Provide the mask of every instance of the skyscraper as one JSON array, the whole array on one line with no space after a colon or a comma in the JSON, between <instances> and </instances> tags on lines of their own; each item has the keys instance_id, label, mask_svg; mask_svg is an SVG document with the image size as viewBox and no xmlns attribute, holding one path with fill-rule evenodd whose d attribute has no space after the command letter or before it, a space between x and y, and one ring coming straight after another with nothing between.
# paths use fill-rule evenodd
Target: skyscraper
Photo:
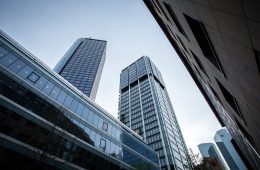
<instances>
[{"instance_id":1,"label":"skyscraper","mask_svg":"<svg viewBox=\"0 0 260 170\"><path fill-rule=\"evenodd\" d=\"M93 100L95 99L99 83L105 60L106 54L106 41L87 38L81 38L74 42L74 43L71 47L65 54L55 67L54 70L64 78Z\"/></svg>"},{"instance_id":2,"label":"skyscraper","mask_svg":"<svg viewBox=\"0 0 260 170\"><path fill-rule=\"evenodd\" d=\"M114 170L125 169L129 170L136 169L149 169L156 170L160 169L158 155L134 132L129 128L109 114L92 100L85 96L82 92L66 81L20 45L0 30L0 138L0 169L64 169L71 170L77 169Z\"/></svg>"},{"instance_id":3,"label":"skyscraper","mask_svg":"<svg viewBox=\"0 0 260 170\"><path fill-rule=\"evenodd\" d=\"M258 129L260 129L260 87L260 31L259 27L260 23L260 5L259 1L234 1L228 0L224 1L210 0L195 0L191 1L187 0L144 0L145 3L177 53L197 85L217 118L222 126L227 128L237 146L237 150L246 157L245 163L248 169L260 169L260 134Z\"/></svg>"},{"instance_id":4,"label":"skyscraper","mask_svg":"<svg viewBox=\"0 0 260 170\"><path fill-rule=\"evenodd\" d=\"M216 144L210 143L202 143L198 145L199 150L203 158L210 158L215 159L220 166L223 170L229 170L229 169L226 164L225 161L217 149L215 145Z\"/></svg>"},{"instance_id":5,"label":"skyscraper","mask_svg":"<svg viewBox=\"0 0 260 170\"><path fill-rule=\"evenodd\" d=\"M188 152L177 120L168 95L166 89L165 85L160 72L148 57L143 56L126 68L122 70L120 77L120 90L119 113L119 119L125 124L141 136L148 144L152 148L158 153L160 161L161 168L166 170L181 169L190 169L187 156Z\"/></svg>"},{"instance_id":6,"label":"skyscraper","mask_svg":"<svg viewBox=\"0 0 260 170\"><path fill-rule=\"evenodd\" d=\"M234 147L232 142L234 141L231 136L226 129L221 129L216 132L214 139L220 151L225 159L226 162L231 170L235 169L240 170L247 170L247 169L243 161Z\"/></svg>"}]
</instances>

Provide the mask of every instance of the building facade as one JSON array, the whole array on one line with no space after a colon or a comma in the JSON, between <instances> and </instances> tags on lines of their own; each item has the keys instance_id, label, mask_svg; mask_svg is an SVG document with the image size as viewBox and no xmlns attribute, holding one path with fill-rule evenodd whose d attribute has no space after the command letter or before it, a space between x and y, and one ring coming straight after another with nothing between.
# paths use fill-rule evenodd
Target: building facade
<instances>
[{"instance_id":1,"label":"building facade","mask_svg":"<svg viewBox=\"0 0 260 170\"><path fill-rule=\"evenodd\" d=\"M187 155L188 155L186 146L177 120L168 95L160 72L148 57L144 56L139 59L126 68L122 70L120 77L120 88L119 111L119 119L143 138L143 140L147 142L149 146L155 150L159 155L160 164L162 169L174 170L177 169L190 169L190 167Z\"/></svg>"},{"instance_id":2,"label":"building facade","mask_svg":"<svg viewBox=\"0 0 260 170\"><path fill-rule=\"evenodd\" d=\"M132 169L160 169L158 155L137 135L129 128L116 119L95 103L76 88L61 77L30 53L0 30L0 169L93 169L97 170Z\"/></svg>"},{"instance_id":3,"label":"building facade","mask_svg":"<svg viewBox=\"0 0 260 170\"><path fill-rule=\"evenodd\" d=\"M53 69L65 79L76 87L86 95L92 99L95 99L100 80L105 60L106 56L106 47L107 41L85 38L79 38L71 47Z\"/></svg>"},{"instance_id":4,"label":"building facade","mask_svg":"<svg viewBox=\"0 0 260 170\"><path fill-rule=\"evenodd\" d=\"M232 138L226 129L221 129L216 132L214 139L220 151L225 159L226 162L231 170L233 169L242 170L247 170L247 169L243 161L240 157L238 153L234 147L232 143Z\"/></svg>"},{"instance_id":5,"label":"building facade","mask_svg":"<svg viewBox=\"0 0 260 170\"><path fill-rule=\"evenodd\" d=\"M213 143L202 143L198 145L199 150L203 158L203 159L212 158L210 159L214 159L218 162L216 163L222 168L220 169L226 170L230 170L226 164L225 160L223 158L219 152L216 147Z\"/></svg>"},{"instance_id":6,"label":"building facade","mask_svg":"<svg viewBox=\"0 0 260 170\"><path fill-rule=\"evenodd\" d=\"M184 0L180 1L176 0L144 0L145 3L186 67L192 77L207 101L221 125L226 127L233 138L238 151L241 156L245 158L245 163L248 169L260 169L260 159L259 155L260 149L260 114L260 104L260 70L260 28L260 10L259 12L260 5L258 1L236 1L192 0Z\"/></svg>"}]
</instances>

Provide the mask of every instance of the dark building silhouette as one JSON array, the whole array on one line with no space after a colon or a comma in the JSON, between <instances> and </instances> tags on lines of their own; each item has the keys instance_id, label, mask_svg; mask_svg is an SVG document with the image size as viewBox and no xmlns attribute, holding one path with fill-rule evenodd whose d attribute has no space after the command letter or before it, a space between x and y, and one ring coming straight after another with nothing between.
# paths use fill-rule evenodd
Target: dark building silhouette
<instances>
[{"instance_id":1,"label":"dark building silhouette","mask_svg":"<svg viewBox=\"0 0 260 170\"><path fill-rule=\"evenodd\" d=\"M71 84L66 81L29 52L0 30L0 169L88 169L92 170L141 169L149 169L156 170L160 169L159 164L158 155L133 131L108 113Z\"/></svg>"},{"instance_id":2,"label":"dark building silhouette","mask_svg":"<svg viewBox=\"0 0 260 170\"><path fill-rule=\"evenodd\" d=\"M55 71L89 97L94 100L95 99L103 68L105 60L106 54L106 47L107 41L85 38L81 38L76 41L54 68Z\"/></svg>"},{"instance_id":3,"label":"dark building silhouette","mask_svg":"<svg viewBox=\"0 0 260 170\"><path fill-rule=\"evenodd\" d=\"M190 169L188 154L185 142L169 97L163 80L160 72L154 64L148 57L144 56L133 63L126 68L122 70L120 77L120 84L119 119L143 138L148 144L152 148L158 153L161 167L162 170L185 169Z\"/></svg>"},{"instance_id":4,"label":"dark building silhouette","mask_svg":"<svg viewBox=\"0 0 260 170\"><path fill-rule=\"evenodd\" d=\"M235 145L240 154L246 159L245 164L250 169L260 169L260 122L260 38L260 2L255 0L250 1L244 0L238 1L225 0L227 1L217 0L180 0L143 0L179 56L210 106L221 125L227 128L234 140Z\"/></svg>"}]
</instances>

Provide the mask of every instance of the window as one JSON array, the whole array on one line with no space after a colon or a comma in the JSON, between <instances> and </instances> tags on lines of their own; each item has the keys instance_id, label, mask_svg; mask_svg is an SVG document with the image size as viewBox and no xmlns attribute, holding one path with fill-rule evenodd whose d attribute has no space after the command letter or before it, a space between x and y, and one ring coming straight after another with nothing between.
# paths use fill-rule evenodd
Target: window
<instances>
[{"instance_id":1,"label":"window","mask_svg":"<svg viewBox=\"0 0 260 170\"><path fill-rule=\"evenodd\" d=\"M13 63L13 62L17 60L17 56L16 58L13 54L10 53L8 54L1 59L0 62L1 64L7 67L8 66Z\"/></svg>"},{"instance_id":2,"label":"window","mask_svg":"<svg viewBox=\"0 0 260 170\"><path fill-rule=\"evenodd\" d=\"M109 130L108 129L108 124L105 122L103 122L102 130L103 129L105 131Z\"/></svg>"},{"instance_id":3,"label":"window","mask_svg":"<svg viewBox=\"0 0 260 170\"><path fill-rule=\"evenodd\" d=\"M216 53L212 44L209 38L206 30L203 23L192 18L184 14L185 17L196 39L204 55L219 71L224 74L224 72L220 63L217 57Z\"/></svg>"},{"instance_id":4,"label":"window","mask_svg":"<svg viewBox=\"0 0 260 170\"><path fill-rule=\"evenodd\" d=\"M254 48L255 57L258 70L258 71L260 75L260 51L259 51L255 49Z\"/></svg>"},{"instance_id":5,"label":"window","mask_svg":"<svg viewBox=\"0 0 260 170\"><path fill-rule=\"evenodd\" d=\"M21 60L16 60L16 62L15 62L9 66L9 68L12 72L16 73L22 69L25 65Z\"/></svg>"},{"instance_id":6,"label":"window","mask_svg":"<svg viewBox=\"0 0 260 170\"><path fill-rule=\"evenodd\" d=\"M106 146L106 140L102 138L101 137L100 144L100 148L104 150L105 150Z\"/></svg>"},{"instance_id":7,"label":"window","mask_svg":"<svg viewBox=\"0 0 260 170\"><path fill-rule=\"evenodd\" d=\"M220 82L216 79L219 86L223 94L225 99L228 103L233 109L237 114L244 122L245 123L243 116L244 115L242 115L236 100L226 89Z\"/></svg>"},{"instance_id":8,"label":"window","mask_svg":"<svg viewBox=\"0 0 260 170\"><path fill-rule=\"evenodd\" d=\"M20 77L25 79L26 78L31 74L33 70L32 69L32 68L27 65L28 66L26 66L21 70L18 72L18 74Z\"/></svg>"},{"instance_id":9,"label":"window","mask_svg":"<svg viewBox=\"0 0 260 170\"><path fill-rule=\"evenodd\" d=\"M35 82L39 79L39 75L35 74L37 73L32 72L28 78L28 80L29 80L33 83L37 83Z\"/></svg>"},{"instance_id":10,"label":"window","mask_svg":"<svg viewBox=\"0 0 260 170\"><path fill-rule=\"evenodd\" d=\"M166 8L166 9L170 15L176 26L179 32L180 32L186 37L187 37L185 32L184 31L183 27L182 27L177 18L175 14L170 5L164 2L163 3Z\"/></svg>"},{"instance_id":11,"label":"window","mask_svg":"<svg viewBox=\"0 0 260 170\"><path fill-rule=\"evenodd\" d=\"M0 58L1 58L7 54L8 52L5 48L1 47L0 48Z\"/></svg>"}]
</instances>

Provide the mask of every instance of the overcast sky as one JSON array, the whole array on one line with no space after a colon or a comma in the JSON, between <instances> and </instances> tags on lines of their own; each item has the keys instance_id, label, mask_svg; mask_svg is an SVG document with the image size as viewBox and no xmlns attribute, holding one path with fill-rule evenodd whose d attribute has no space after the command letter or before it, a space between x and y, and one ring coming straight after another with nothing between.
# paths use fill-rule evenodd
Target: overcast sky
<instances>
[{"instance_id":1,"label":"overcast sky","mask_svg":"<svg viewBox=\"0 0 260 170\"><path fill-rule=\"evenodd\" d=\"M198 152L197 145L203 142L208 142L212 141L216 131L221 127L211 110L171 45L150 13L142 0L46 0L42 1L32 0L0 0L0 28L50 67L53 68L58 61L77 38L82 37L91 37L97 39L102 39L108 41L106 59L96 99L96 102L114 116L117 117L118 111L119 85L119 78L121 70L139 58L143 55L148 55L161 72L167 89L184 136L187 146Z\"/></svg>"}]
</instances>

